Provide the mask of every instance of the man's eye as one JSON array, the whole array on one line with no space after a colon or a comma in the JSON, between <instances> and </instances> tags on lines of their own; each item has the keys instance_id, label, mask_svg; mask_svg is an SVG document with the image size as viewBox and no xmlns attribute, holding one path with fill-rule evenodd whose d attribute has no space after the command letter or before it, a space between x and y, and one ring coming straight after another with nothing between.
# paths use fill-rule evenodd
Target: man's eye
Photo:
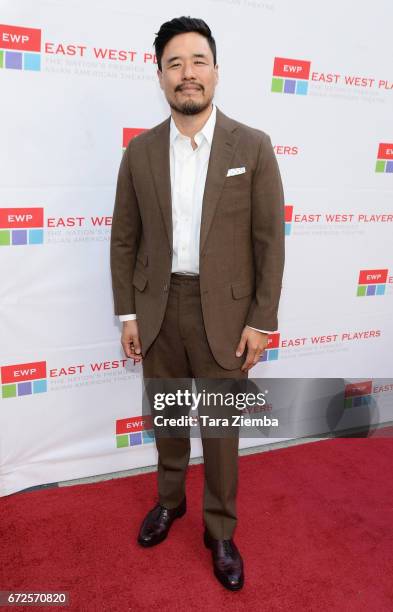
<instances>
[{"instance_id":1,"label":"man's eye","mask_svg":"<svg viewBox=\"0 0 393 612\"><path fill-rule=\"evenodd\" d=\"M176 67L180 65L178 62L177 64L173 64L169 67L171 68Z\"/></svg>"}]
</instances>

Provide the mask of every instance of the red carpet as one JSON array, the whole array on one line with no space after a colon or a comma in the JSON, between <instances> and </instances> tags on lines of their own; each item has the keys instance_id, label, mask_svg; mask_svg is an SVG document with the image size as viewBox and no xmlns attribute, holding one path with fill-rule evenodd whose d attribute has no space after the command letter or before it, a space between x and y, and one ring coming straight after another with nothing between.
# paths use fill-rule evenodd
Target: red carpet
<instances>
[{"instance_id":1,"label":"red carpet","mask_svg":"<svg viewBox=\"0 0 393 612\"><path fill-rule=\"evenodd\" d=\"M136 545L135 539L142 517L155 501L155 473L99 483L16 494L0 500L1 516L1 569L0 590L70 590L71 604L68 608L51 608L83 611L192 610L325 611L383 612L393 610L393 496L392 485L393 441L382 437L367 439L339 439L311 443L240 458L239 521L235 539L245 559L246 585L240 593L227 592L213 577L209 553L202 544L201 502L203 466L191 466L188 475L188 513L172 527L169 539L157 547L145 550ZM38 608L18 607L19 611Z\"/></svg>"}]
</instances>

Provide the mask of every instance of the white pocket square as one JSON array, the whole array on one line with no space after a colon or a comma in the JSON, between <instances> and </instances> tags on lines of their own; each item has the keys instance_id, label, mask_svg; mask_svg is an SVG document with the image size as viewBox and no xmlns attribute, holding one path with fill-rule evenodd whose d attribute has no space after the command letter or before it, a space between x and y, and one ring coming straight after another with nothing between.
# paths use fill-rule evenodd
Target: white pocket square
<instances>
[{"instance_id":1,"label":"white pocket square","mask_svg":"<svg viewBox=\"0 0 393 612\"><path fill-rule=\"evenodd\" d=\"M238 168L233 168L229 169L227 173L227 177L242 174L246 172L246 168L244 167L240 167Z\"/></svg>"}]
</instances>

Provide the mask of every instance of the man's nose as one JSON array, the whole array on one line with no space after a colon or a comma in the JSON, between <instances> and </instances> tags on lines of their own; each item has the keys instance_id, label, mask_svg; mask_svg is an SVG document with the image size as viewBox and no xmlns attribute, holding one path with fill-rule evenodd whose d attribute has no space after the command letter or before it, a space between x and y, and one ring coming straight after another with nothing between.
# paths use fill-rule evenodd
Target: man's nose
<instances>
[{"instance_id":1,"label":"man's nose","mask_svg":"<svg viewBox=\"0 0 393 612\"><path fill-rule=\"evenodd\" d=\"M182 75L184 79L188 79L195 78L193 62L188 63L186 62L183 67L183 75Z\"/></svg>"}]
</instances>

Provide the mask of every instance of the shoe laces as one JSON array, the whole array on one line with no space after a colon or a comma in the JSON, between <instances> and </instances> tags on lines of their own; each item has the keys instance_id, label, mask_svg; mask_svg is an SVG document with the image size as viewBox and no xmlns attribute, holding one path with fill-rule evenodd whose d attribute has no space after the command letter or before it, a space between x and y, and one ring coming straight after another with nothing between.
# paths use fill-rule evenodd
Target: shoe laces
<instances>
[{"instance_id":1,"label":"shoe laces","mask_svg":"<svg viewBox=\"0 0 393 612\"><path fill-rule=\"evenodd\" d=\"M231 540L223 540L223 546L224 552L232 556L234 552L233 546Z\"/></svg>"},{"instance_id":2,"label":"shoe laces","mask_svg":"<svg viewBox=\"0 0 393 612\"><path fill-rule=\"evenodd\" d=\"M158 518L159 519L164 515L168 513L168 509L160 504L157 504L157 507L159 507L159 511Z\"/></svg>"}]
</instances>

